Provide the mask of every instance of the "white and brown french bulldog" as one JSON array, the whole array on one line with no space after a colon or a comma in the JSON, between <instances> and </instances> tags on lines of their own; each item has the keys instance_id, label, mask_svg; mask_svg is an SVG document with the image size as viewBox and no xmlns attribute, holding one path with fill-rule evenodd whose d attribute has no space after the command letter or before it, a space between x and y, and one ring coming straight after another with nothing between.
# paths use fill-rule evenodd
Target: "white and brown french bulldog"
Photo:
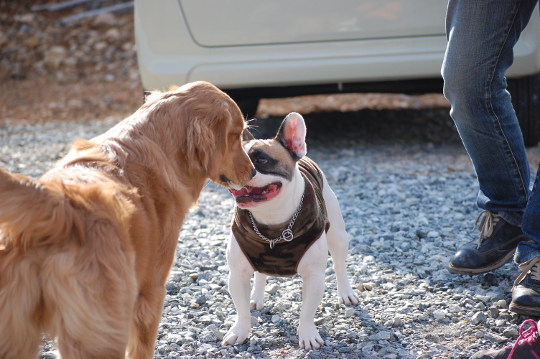
<instances>
[{"instance_id":1,"label":"white and brown french bulldog","mask_svg":"<svg viewBox=\"0 0 540 359\"><path fill-rule=\"evenodd\" d=\"M229 277L229 289L237 311L237 320L224 337L222 344L241 344L251 332L251 319L250 310L262 310L264 301L264 290L267 276L292 276L298 273L303 281L302 295L303 301L298 328L299 346L308 350L318 348L324 343L314 323L316 310L322 299L325 289L325 274L329 250L332 257L337 280L337 294L339 302L346 305L356 305L359 301L348 280L345 261L348 253L348 239L338 201L320 168L306 156L306 127L303 117L297 113L290 113L283 121L274 139L256 140L251 136L245 139L244 147L256 169L256 175L240 190L229 189L237 201L232 226L232 231L227 250L227 259L230 270ZM254 275L254 283L250 299L250 279Z\"/></svg>"}]
</instances>

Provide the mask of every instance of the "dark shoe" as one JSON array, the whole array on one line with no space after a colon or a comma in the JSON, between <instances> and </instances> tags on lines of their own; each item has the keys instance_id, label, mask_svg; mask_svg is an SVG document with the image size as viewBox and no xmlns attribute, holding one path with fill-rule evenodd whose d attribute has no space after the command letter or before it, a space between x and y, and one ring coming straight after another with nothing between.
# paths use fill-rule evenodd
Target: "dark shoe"
<instances>
[{"instance_id":1,"label":"dark shoe","mask_svg":"<svg viewBox=\"0 0 540 359\"><path fill-rule=\"evenodd\" d=\"M529 316L540 316L540 257L536 257L528 262L519 265L522 272L518 277L515 282L512 295L512 300L509 306L510 310L516 313Z\"/></svg>"},{"instance_id":2,"label":"dark shoe","mask_svg":"<svg viewBox=\"0 0 540 359\"><path fill-rule=\"evenodd\" d=\"M538 339L538 329L537 322L531 319L528 319L521 324L520 329L520 334L515 343L498 350L490 350L478 352L471 357L471 359L540 359L540 342ZM527 324L531 324L531 326L526 329L524 329Z\"/></svg>"},{"instance_id":3,"label":"dark shoe","mask_svg":"<svg viewBox=\"0 0 540 359\"><path fill-rule=\"evenodd\" d=\"M523 233L520 227L514 226L507 222L497 214L486 210L480 213L474 226L480 230L480 236L478 241L471 242L466 244L458 250L451 261L448 268L451 273L471 275L485 273L496 269L502 266L512 258L519 242L529 239ZM476 225L480 222L479 226Z\"/></svg>"}]
</instances>

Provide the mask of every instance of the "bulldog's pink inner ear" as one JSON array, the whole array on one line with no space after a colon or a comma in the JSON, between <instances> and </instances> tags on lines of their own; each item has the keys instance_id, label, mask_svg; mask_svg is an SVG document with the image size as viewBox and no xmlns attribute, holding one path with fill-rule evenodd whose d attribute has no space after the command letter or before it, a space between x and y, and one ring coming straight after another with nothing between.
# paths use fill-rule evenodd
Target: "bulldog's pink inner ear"
<instances>
[{"instance_id":1,"label":"bulldog's pink inner ear","mask_svg":"<svg viewBox=\"0 0 540 359\"><path fill-rule=\"evenodd\" d=\"M306 129L305 124L303 118L298 114L294 113L289 115L284 130L284 135L288 148L300 158L306 155L307 151L307 148L305 140L306 134Z\"/></svg>"}]
</instances>

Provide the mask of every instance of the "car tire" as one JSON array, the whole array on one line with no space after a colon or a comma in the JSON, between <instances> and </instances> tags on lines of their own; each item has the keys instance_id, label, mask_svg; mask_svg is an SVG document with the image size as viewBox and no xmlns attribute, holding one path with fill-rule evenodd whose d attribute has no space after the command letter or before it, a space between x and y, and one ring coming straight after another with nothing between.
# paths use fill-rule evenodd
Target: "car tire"
<instances>
[{"instance_id":1,"label":"car tire","mask_svg":"<svg viewBox=\"0 0 540 359\"><path fill-rule=\"evenodd\" d=\"M512 101L522 132L525 146L529 147L536 146L540 141L540 73L516 79L508 79L508 90L512 97Z\"/></svg>"}]
</instances>

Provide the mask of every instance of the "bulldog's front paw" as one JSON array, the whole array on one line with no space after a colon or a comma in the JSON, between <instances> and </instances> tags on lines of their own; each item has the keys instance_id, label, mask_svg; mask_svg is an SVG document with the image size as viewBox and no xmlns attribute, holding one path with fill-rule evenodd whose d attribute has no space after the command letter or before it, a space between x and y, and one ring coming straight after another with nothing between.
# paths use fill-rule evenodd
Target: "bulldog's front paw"
<instances>
[{"instance_id":1,"label":"bulldog's front paw","mask_svg":"<svg viewBox=\"0 0 540 359\"><path fill-rule=\"evenodd\" d=\"M251 329L250 323L242 324L237 321L229 330L224 337L222 342L222 346L242 344L246 340L250 333Z\"/></svg>"},{"instance_id":2,"label":"bulldog's front paw","mask_svg":"<svg viewBox=\"0 0 540 359\"><path fill-rule=\"evenodd\" d=\"M259 311L263 309L264 303L264 292L262 293L257 292L253 292L251 296L250 305L250 309Z\"/></svg>"},{"instance_id":3,"label":"bulldog's front paw","mask_svg":"<svg viewBox=\"0 0 540 359\"><path fill-rule=\"evenodd\" d=\"M346 285L341 285L341 287L338 283L337 296L338 294L338 300L339 304L343 304L349 306L355 305L359 303L359 299L352 288L348 282Z\"/></svg>"},{"instance_id":4,"label":"bulldog's front paw","mask_svg":"<svg viewBox=\"0 0 540 359\"><path fill-rule=\"evenodd\" d=\"M319 333L314 323L308 324L300 324L297 333L299 337L299 344L300 348L307 350L315 350L321 347L324 343L324 342Z\"/></svg>"}]
</instances>

